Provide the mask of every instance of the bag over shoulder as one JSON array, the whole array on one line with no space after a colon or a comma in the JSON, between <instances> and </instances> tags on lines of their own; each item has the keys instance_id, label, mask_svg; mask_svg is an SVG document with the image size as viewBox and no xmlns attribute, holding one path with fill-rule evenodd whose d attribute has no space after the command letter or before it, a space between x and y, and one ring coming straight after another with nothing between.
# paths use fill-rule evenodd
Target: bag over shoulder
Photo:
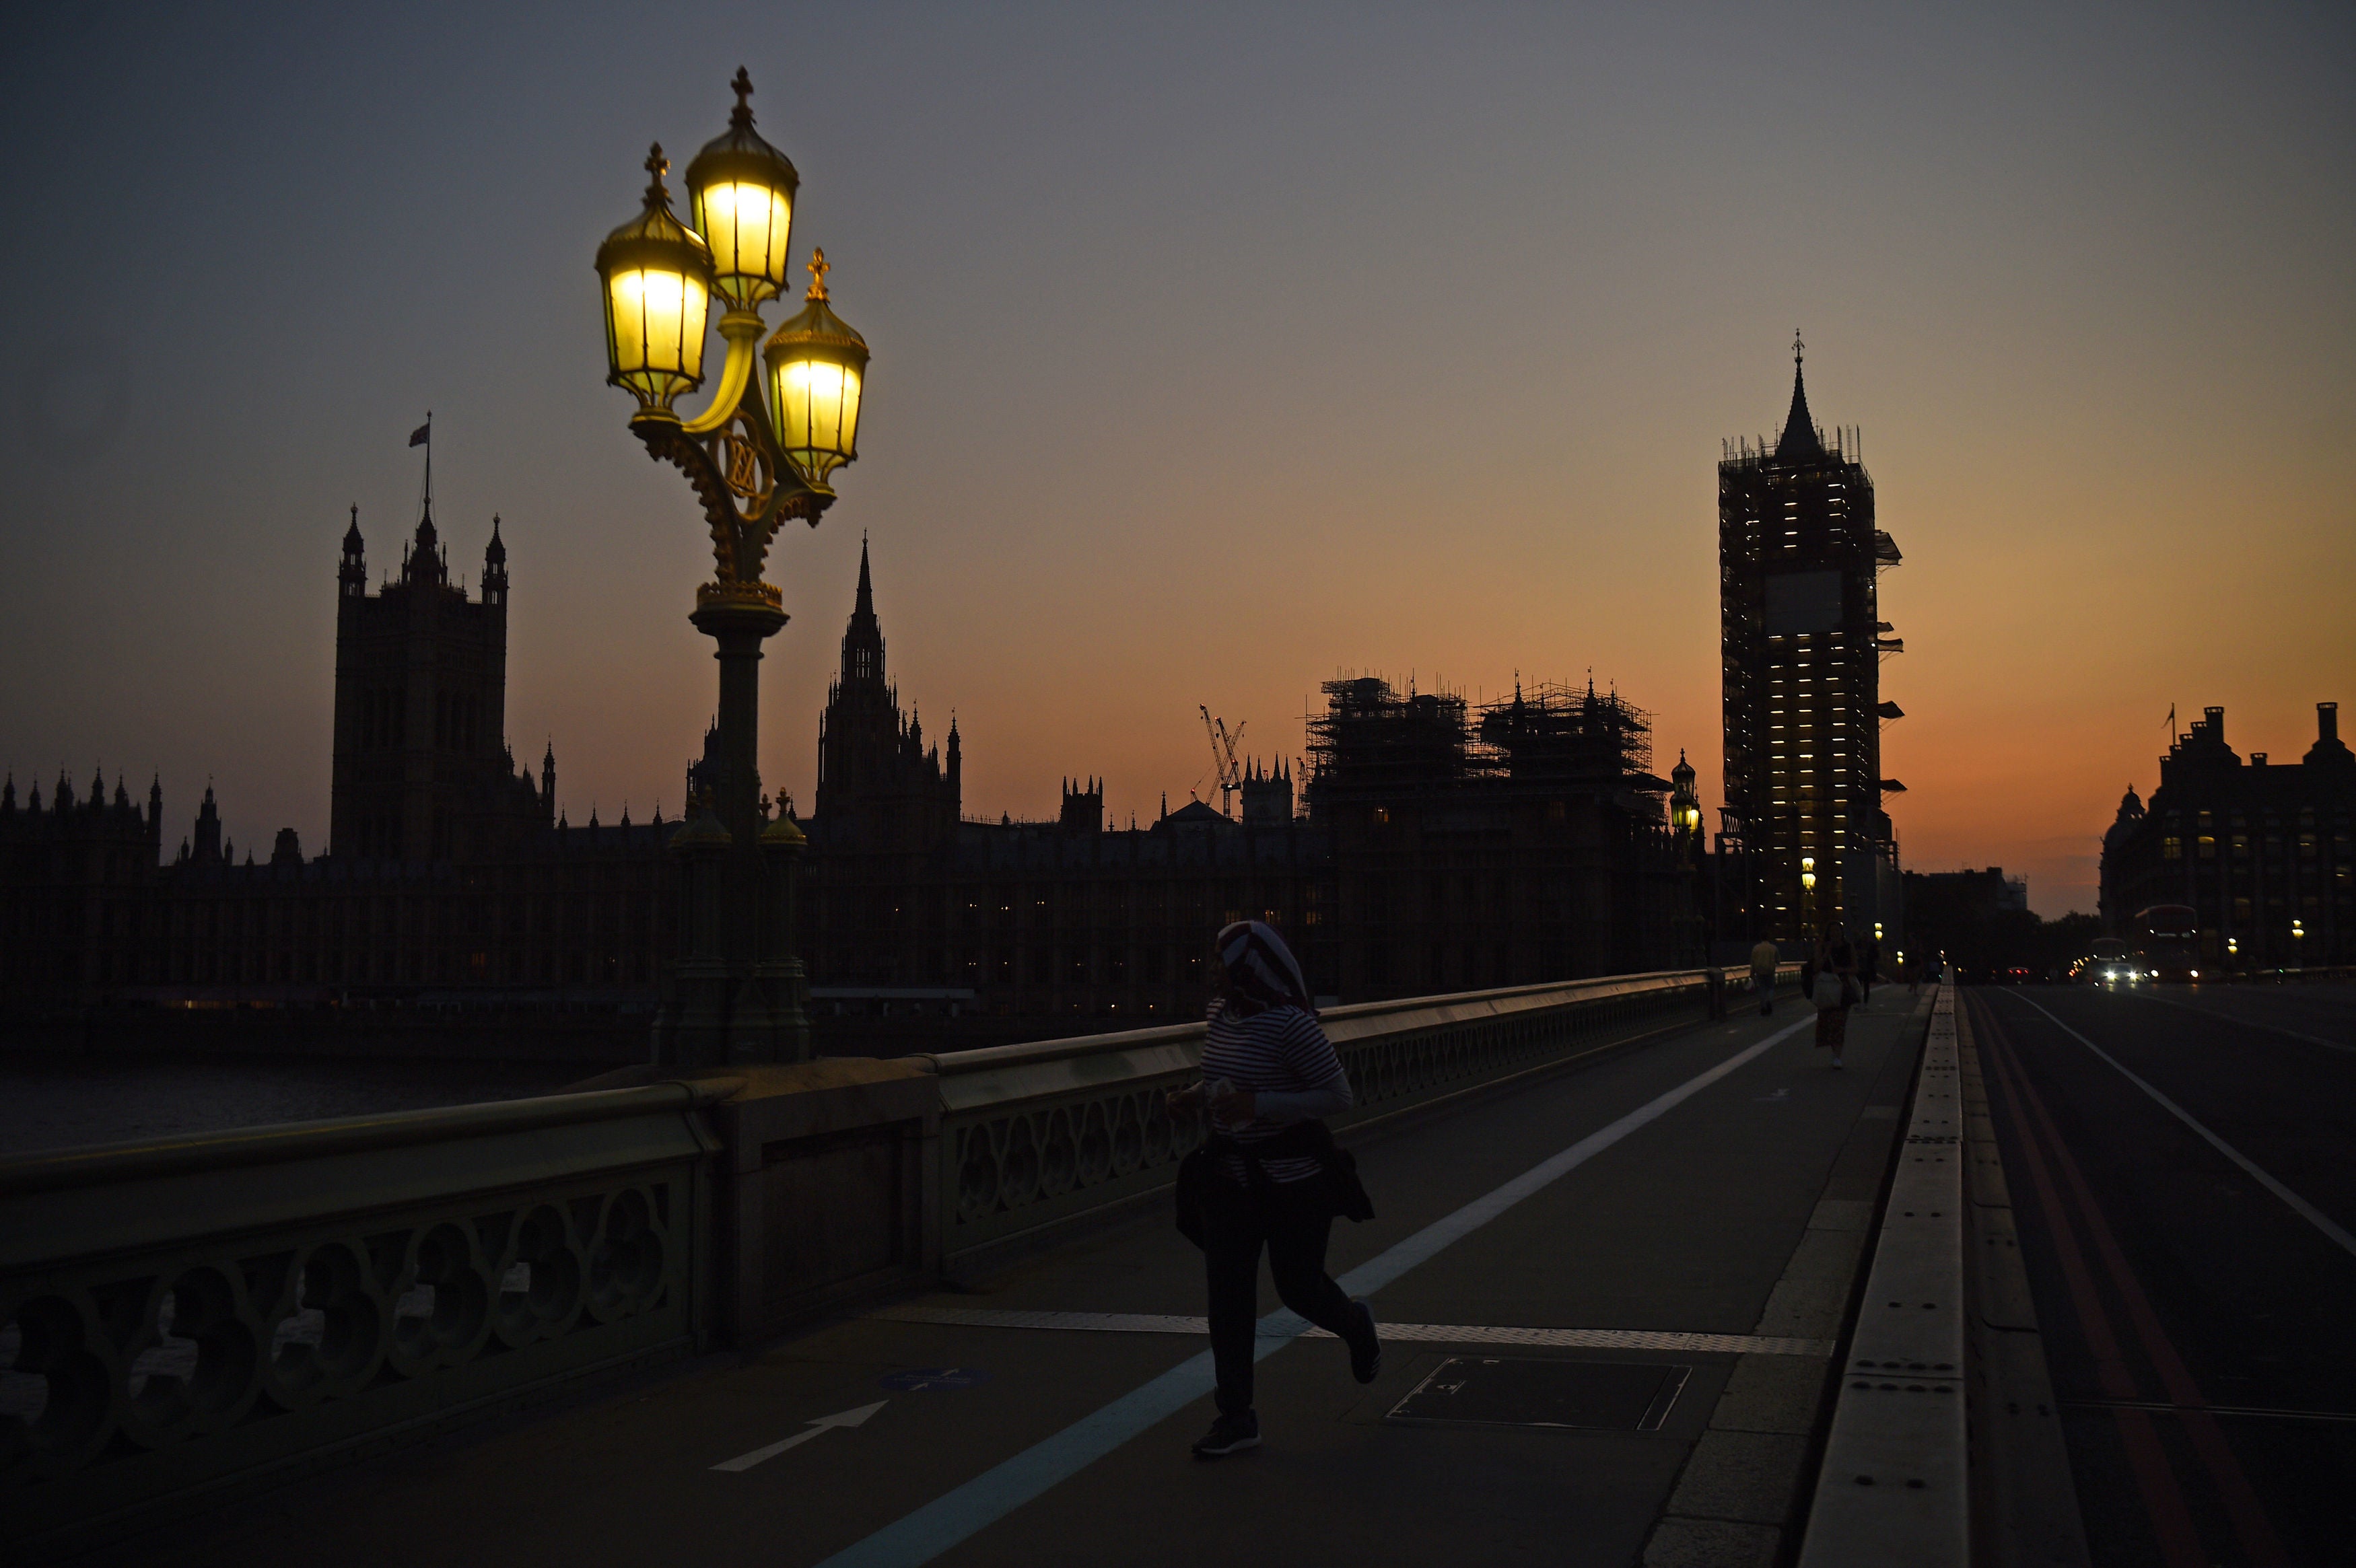
<instances>
[{"instance_id":1,"label":"bag over shoulder","mask_svg":"<svg viewBox=\"0 0 2356 1568\"><path fill-rule=\"evenodd\" d=\"M1205 1246L1206 1217L1215 1185L1232 1189L1232 1182L1221 1173L1216 1161L1226 1155L1240 1156L1246 1165L1248 1189L1257 1194L1273 1188L1263 1165L1265 1158L1314 1157L1322 1168L1320 1175L1302 1183L1320 1188L1333 1215L1360 1223L1374 1218L1374 1207L1358 1175L1355 1156L1336 1145L1325 1122L1314 1118L1291 1125L1273 1137L1250 1147L1215 1133L1181 1160L1175 1179L1175 1227L1198 1247Z\"/></svg>"}]
</instances>

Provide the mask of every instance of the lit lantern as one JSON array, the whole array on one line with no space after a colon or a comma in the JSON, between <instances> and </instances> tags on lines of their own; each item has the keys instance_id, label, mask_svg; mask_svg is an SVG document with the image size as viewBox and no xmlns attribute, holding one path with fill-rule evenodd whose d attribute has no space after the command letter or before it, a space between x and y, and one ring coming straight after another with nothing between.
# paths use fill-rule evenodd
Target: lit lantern
<instances>
[{"instance_id":1,"label":"lit lantern","mask_svg":"<svg viewBox=\"0 0 2356 1568\"><path fill-rule=\"evenodd\" d=\"M1690 835L1698 833L1702 815L1700 804L1695 786L1697 775L1681 748L1679 763L1671 772L1672 790L1670 814L1673 827L1679 832Z\"/></svg>"},{"instance_id":2,"label":"lit lantern","mask_svg":"<svg viewBox=\"0 0 2356 1568\"><path fill-rule=\"evenodd\" d=\"M755 132L748 101L753 91L748 73L740 67L734 84L738 100L726 132L703 146L688 166L685 176L693 227L708 244L712 261L713 291L731 306L748 310L782 292L789 268L789 232L799 177L789 159Z\"/></svg>"},{"instance_id":3,"label":"lit lantern","mask_svg":"<svg viewBox=\"0 0 2356 1568\"><path fill-rule=\"evenodd\" d=\"M646 192L644 211L611 233L601 245L594 262L604 291L609 357L609 384L626 387L638 399L642 414L669 414L672 400L701 385L712 280L711 252L701 237L672 215L662 177L669 166L658 143L644 165L653 176Z\"/></svg>"},{"instance_id":4,"label":"lit lantern","mask_svg":"<svg viewBox=\"0 0 2356 1568\"><path fill-rule=\"evenodd\" d=\"M855 441L869 352L862 336L830 311L823 275L830 269L819 250L807 268L813 275L803 311L782 325L765 347L771 412L779 446L793 459L809 483L823 491L830 472L856 459Z\"/></svg>"}]
</instances>

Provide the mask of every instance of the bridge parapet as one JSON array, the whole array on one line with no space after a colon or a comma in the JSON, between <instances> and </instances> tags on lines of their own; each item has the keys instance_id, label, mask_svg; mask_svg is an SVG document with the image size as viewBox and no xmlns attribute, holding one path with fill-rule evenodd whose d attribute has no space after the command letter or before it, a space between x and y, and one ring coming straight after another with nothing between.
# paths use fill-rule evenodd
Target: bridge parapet
<instances>
[{"instance_id":1,"label":"bridge parapet","mask_svg":"<svg viewBox=\"0 0 2356 1568\"><path fill-rule=\"evenodd\" d=\"M819 1313L948 1272L966 1274L1159 1196L1202 1127L1165 1115L1162 1093L1199 1072L1200 1023L921 1058L819 1061L505 1102L250 1129L0 1160L0 1536L25 1559L176 1517L201 1495L270 1482L507 1408L574 1383L734 1340L754 1342ZM1323 1016L1358 1097L1336 1127L1345 1135L1557 1068L1585 1051L1716 1014L1748 978L1690 969L1337 1008Z\"/></svg>"},{"instance_id":2,"label":"bridge parapet","mask_svg":"<svg viewBox=\"0 0 2356 1568\"><path fill-rule=\"evenodd\" d=\"M942 1106L939 1207L944 1265L952 1273L982 1273L1001 1261L1154 1197L1173 1179L1177 1163L1204 1136L1199 1116L1168 1116L1162 1096L1197 1074L1205 1026L1199 1021L1117 1033L935 1055ZM1747 990L1748 977L1710 969L1661 972L1339 1007L1322 1017L1355 1088L1356 1105L1333 1122L1344 1134L1551 1065L1606 1039L1720 1010L1729 988ZM1780 971L1779 987L1797 985L1799 965Z\"/></svg>"},{"instance_id":3,"label":"bridge parapet","mask_svg":"<svg viewBox=\"0 0 2356 1568\"><path fill-rule=\"evenodd\" d=\"M732 1081L646 1087L257 1129L3 1160L0 1167L0 1507L20 1548L102 1520L118 1527L180 1506L200 1490L373 1447L400 1434L488 1413L577 1378L685 1353L709 1334L698 1316L699 1274L710 1268L708 1157L718 1145L698 1111L738 1088Z\"/></svg>"}]
</instances>

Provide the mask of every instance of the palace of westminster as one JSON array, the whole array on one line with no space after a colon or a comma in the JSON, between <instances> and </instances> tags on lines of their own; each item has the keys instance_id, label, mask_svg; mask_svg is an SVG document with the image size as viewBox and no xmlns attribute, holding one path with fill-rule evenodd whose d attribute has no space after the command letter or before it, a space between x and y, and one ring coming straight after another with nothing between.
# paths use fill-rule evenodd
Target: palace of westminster
<instances>
[{"instance_id":1,"label":"palace of westminster","mask_svg":"<svg viewBox=\"0 0 2356 1568\"><path fill-rule=\"evenodd\" d=\"M1671 828L1663 798L1691 784L1653 776L1646 718L1617 695L1546 688L1478 709L1453 694L1402 693L1376 678L1329 682L1299 800L1290 767L1247 767L1238 817L1194 801L1142 828L1107 827L1100 784L1067 782L1052 821L971 820L962 811L960 734L931 745L889 681L866 552L819 731L818 779L800 873L799 934L822 1048L833 1019L898 1018L983 1039L1199 1017L1209 938L1224 922L1255 915L1288 933L1321 995L1355 1001L1696 963L1707 936L1696 914L1693 845ZM454 583L429 505L393 578L371 592L357 513L343 539L337 633L330 822L327 853L307 859L289 828L261 857L227 841L209 786L177 853L168 853L160 783L136 804L123 783L0 788L0 988L13 1007L121 1009L167 1008L609 1009L618 1019L650 1017L678 930L670 822L569 823L557 809L552 747L533 780L504 739L509 569L495 518L477 595Z\"/></svg>"},{"instance_id":2,"label":"palace of westminster","mask_svg":"<svg viewBox=\"0 0 2356 1568\"><path fill-rule=\"evenodd\" d=\"M931 745L890 682L866 550L824 712L795 910L819 1048L1011 1040L1199 1017L1210 936L1226 922L1254 915L1285 932L1320 997L1352 1002L1687 966L1770 935L1794 944L1828 920L1900 941L1904 919L1879 731L1903 713L1880 695L1879 665L1904 646L1879 615L1879 577L1899 560L1851 432L1825 432L1809 413L1796 346L1791 409L1779 437L1730 443L1718 470L1727 798L1712 847L1686 762L1655 775L1648 717L1616 693L1547 684L1482 704L1365 677L1326 681L1302 768L1247 766L1237 816L1196 800L1141 828L1107 826L1100 784L1067 781L1053 820L968 817L958 727ZM552 1015L605 1017L611 1047L650 1021L679 941L676 822L570 823L557 806L552 747L533 779L504 739L509 566L494 517L477 593L453 582L428 500L397 572L371 592L356 510L339 565L327 853L306 859L290 828L260 859L228 843L210 788L169 859L160 784L135 804L123 782L0 789L0 1011L154 1019L154 1008L327 1010L338 1017L491 1019L501 1030ZM691 799L715 763L689 767Z\"/></svg>"}]
</instances>

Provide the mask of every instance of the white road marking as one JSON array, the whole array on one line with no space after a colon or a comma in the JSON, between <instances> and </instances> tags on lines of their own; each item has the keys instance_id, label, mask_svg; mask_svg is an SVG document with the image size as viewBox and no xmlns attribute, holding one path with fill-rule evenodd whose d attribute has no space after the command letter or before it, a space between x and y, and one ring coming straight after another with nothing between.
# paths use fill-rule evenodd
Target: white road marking
<instances>
[{"instance_id":1,"label":"white road marking","mask_svg":"<svg viewBox=\"0 0 2356 1568\"><path fill-rule=\"evenodd\" d=\"M1518 1345L1553 1348L1656 1349L1705 1353L1831 1356L1834 1341L1802 1338L1644 1330L1384 1323L1378 1326L1386 1342ZM1070 1331L1150 1333L1200 1336L1208 1333L1206 1317L1191 1316L1010 1309L985 1309L912 1306L882 1309L867 1315L873 1319L950 1326ZM1286 1326L1269 1328L1271 1338L1333 1339L1329 1331L1312 1327L1295 1337Z\"/></svg>"},{"instance_id":2,"label":"white road marking","mask_svg":"<svg viewBox=\"0 0 2356 1568\"><path fill-rule=\"evenodd\" d=\"M910 1568L929 1562L1214 1391L1213 1356L1206 1349L826 1559L819 1568ZM1403 1241L1339 1279L1344 1292L1365 1296L1597 1155L1806 1028L1814 1021L1805 1018L1762 1039ZM1254 1360L1265 1359L1307 1329L1306 1322L1281 1308L1262 1319Z\"/></svg>"},{"instance_id":3,"label":"white road marking","mask_svg":"<svg viewBox=\"0 0 2356 1568\"><path fill-rule=\"evenodd\" d=\"M2121 1073L2159 1104L2351 1255L2356 1255L2356 1236L2329 1218L2206 1127L2171 1099L2037 1002L2024 996L2019 997Z\"/></svg>"},{"instance_id":4,"label":"white road marking","mask_svg":"<svg viewBox=\"0 0 2356 1568\"><path fill-rule=\"evenodd\" d=\"M880 1402L811 1421L806 1430L792 1436L712 1467L714 1471L740 1473L838 1427L848 1428L862 1425L882 1409L888 1401Z\"/></svg>"}]
</instances>

